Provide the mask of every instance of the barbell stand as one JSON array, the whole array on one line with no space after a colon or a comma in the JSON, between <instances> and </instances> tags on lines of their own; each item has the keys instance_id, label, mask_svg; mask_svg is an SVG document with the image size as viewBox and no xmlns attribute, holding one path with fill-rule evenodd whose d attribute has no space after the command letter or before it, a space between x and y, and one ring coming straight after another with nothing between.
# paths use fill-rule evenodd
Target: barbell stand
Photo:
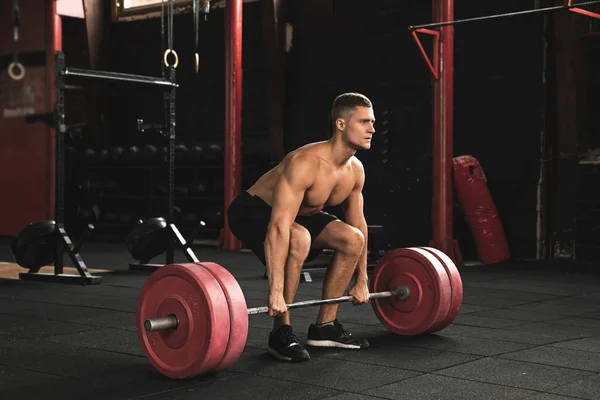
<instances>
[{"instance_id":1,"label":"barbell stand","mask_svg":"<svg viewBox=\"0 0 600 400\"><path fill-rule=\"evenodd\" d=\"M184 253L187 259L191 263L196 263L200 262L199 260L191 248L190 245L204 227L205 225L199 224L189 236L186 240L173 222L165 228L169 230L168 236L169 238L173 237L177 243L179 247ZM138 263L129 263L129 269L135 271L154 271L174 262L174 255L173 254L169 260L169 255L167 254L167 264L149 264L149 260ZM168 243L173 243L170 239Z\"/></svg>"},{"instance_id":2,"label":"barbell stand","mask_svg":"<svg viewBox=\"0 0 600 400\"><path fill-rule=\"evenodd\" d=\"M73 244L64 226L65 216L65 195L64 191L65 179L64 139L66 132L66 120L65 97L66 78L70 77L83 79L153 86L163 90L168 90L169 110L169 124L168 128L169 142L168 160L169 168L168 202L167 223L174 226L171 222L174 218L174 154L175 122L175 91L178 86L175 81L175 70L171 65L169 79L158 77L153 77L106 71L102 71L67 68L63 51L56 51L55 56L55 101L54 114L51 119L55 132L56 196L55 223L56 254L53 274L43 273L35 271L19 274L20 279L25 280L80 284L84 285L100 283L101 277L91 275L79 253L85 234L77 245ZM63 274L63 258L65 251L80 275ZM173 259L173 246L170 240L167 249L167 263Z\"/></svg>"}]
</instances>

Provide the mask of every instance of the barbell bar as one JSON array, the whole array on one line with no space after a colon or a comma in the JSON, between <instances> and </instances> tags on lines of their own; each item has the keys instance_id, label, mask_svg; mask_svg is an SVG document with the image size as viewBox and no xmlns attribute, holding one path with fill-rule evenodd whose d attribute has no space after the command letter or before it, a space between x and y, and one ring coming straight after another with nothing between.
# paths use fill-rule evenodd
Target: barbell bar
<instances>
[{"instance_id":1,"label":"barbell bar","mask_svg":"<svg viewBox=\"0 0 600 400\"><path fill-rule=\"evenodd\" d=\"M144 320L144 327L147 332L152 332L164 330L174 330L178 327L179 321L176 315L172 314L165 317L152 318ZM330 299L310 300L292 303L287 305L288 310L291 309L306 307L329 304L336 304L355 300L354 296L349 295ZM387 291L370 293L369 300L379 298L386 298L396 296L400 300L406 300L410 295L410 289L405 286L400 286L394 291ZM248 315L268 313L269 308L265 306L246 309Z\"/></svg>"}]
</instances>

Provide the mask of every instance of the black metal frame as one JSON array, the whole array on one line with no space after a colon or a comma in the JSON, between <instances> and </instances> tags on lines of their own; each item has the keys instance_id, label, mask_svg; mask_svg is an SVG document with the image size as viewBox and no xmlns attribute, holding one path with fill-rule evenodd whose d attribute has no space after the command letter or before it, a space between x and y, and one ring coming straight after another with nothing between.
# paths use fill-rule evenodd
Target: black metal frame
<instances>
[{"instance_id":1,"label":"black metal frame","mask_svg":"<svg viewBox=\"0 0 600 400\"><path fill-rule=\"evenodd\" d=\"M171 236L177 241L179 246L184 252L189 262L200 262L189 245L197 235L201 226L198 226L190 236L188 240L184 239L174 222L174 214L175 158L175 147L176 107L176 100L175 67L169 66L169 78L168 82L173 82L170 91L166 94L167 98L169 115L167 124L168 144L167 158L168 172L167 197L167 207L168 207L166 219L169 236ZM129 269L136 271L154 271L166 265L174 263L174 245L172 240L168 240L166 254L165 264L151 264L143 262L139 263L130 263Z\"/></svg>"},{"instance_id":2,"label":"black metal frame","mask_svg":"<svg viewBox=\"0 0 600 400\"><path fill-rule=\"evenodd\" d=\"M179 246L190 263L198 263L199 261L190 246L193 240L198 234L202 226L198 225L190 235L188 239L185 239L174 223L169 223L165 229L169 229L169 234L174 236ZM129 268L130 270L139 271L154 271L163 267L167 264L172 264L174 261L174 254L173 242L169 240L167 250L167 257L166 264L151 264L146 262L138 263L130 263Z\"/></svg>"},{"instance_id":3,"label":"black metal frame","mask_svg":"<svg viewBox=\"0 0 600 400\"><path fill-rule=\"evenodd\" d=\"M175 91L178 86L175 81L175 68L170 66L170 79L103 71L76 69L70 69L66 68L65 55L61 50L55 53L55 107L53 122L56 137L55 146L56 198L55 202L56 236L56 254L53 274L35 272L21 273L19 278L23 280L82 284L99 284L101 277L91 275L79 253L85 238L92 231L93 226L85 230L78 244L74 245L64 227L65 217L65 177L64 137L66 133L65 86L65 78L74 77L150 85L170 89L169 96L169 142L168 163L169 173L167 222L172 228L172 232L179 232L172 222L174 218L174 175L175 121ZM80 275L69 275L63 273L63 255L66 251ZM170 240L167 252L167 263L173 263L173 246Z\"/></svg>"}]
</instances>

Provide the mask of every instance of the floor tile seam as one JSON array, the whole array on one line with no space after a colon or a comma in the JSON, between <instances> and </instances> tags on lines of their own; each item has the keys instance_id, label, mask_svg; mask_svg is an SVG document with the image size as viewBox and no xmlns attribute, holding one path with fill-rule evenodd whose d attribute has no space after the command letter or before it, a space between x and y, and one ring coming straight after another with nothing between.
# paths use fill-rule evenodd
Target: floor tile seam
<instances>
[{"instance_id":1,"label":"floor tile seam","mask_svg":"<svg viewBox=\"0 0 600 400\"><path fill-rule=\"evenodd\" d=\"M0 366L3 366L24 371L37 373L45 375L52 377L63 378L67 378L70 380L72 379L80 381L84 383L90 383L92 384L97 382L91 380L85 379L79 377L75 377L68 375L54 374L47 372L47 370L42 371L28 368L23 368L19 366L12 365L3 363L4 362L0 362Z\"/></svg>"},{"instance_id":2,"label":"floor tile seam","mask_svg":"<svg viewBox=\"0 0 600 400\"><path fill-rule=\"evenodd\" d=\"M75 304L67 303L68 304L63 303L59 303L48 301L33 301L21 299L10 298L8 299L22 301L27 303L38 304L48 304L61 306L65 306L83 308L95 309L120 312L127 313L136 313L133 311L125 311L127 310L109 308L93 306ZM2 297L0 294L0 298L5 298L7 297Z\"/></svg>"},{"instance_id":3,"label":"floor tile seam","mask_svg":"<svg viewBox=\"0 0 600 400\"><path fill-rule=\"evenodd\" d=\"M537 314L553 315L556 316L550 319L541 321L533 320L519 319L508 317L501 317L504 319L519 321L540 322L552 321L557 319L561 319L568 316L561 315L557 316L552 313L536 312L524 310L516 310L510 309L516 306L512 306L508 307L497 307L485 310L481 310L470 312L463 315L473 315L477 313L494 311L501 310L505 310L510 312L513 311L518 311L529 312ZM496 317L490 317L483 315L474 315L489 318L498 318ZM464 302L463 302L463 304L469 304Z\"/></svg>"},{"instance_id":4,"label":"floor tile seam","mask_svg":"<svg viewBox=\"0 0 600 400\"><path fill-rule=\"evenodd\" d=\"M402 346L407 347L434 350L465 355L471 355L485 357L490 357L499 355L508 354L513 352L516 350L512 350L505 352L497 353L490 355L460 351L444 349L441 349L433 347L429 347L421 346L413 344L402 344ZM521 343L516 342L513 344L520 344L530 346L529 347L522 348L516 351L526 350L537 347L541 345ZM496 340L488 339L482 339L497 342L501 342ZM506 343L512 343L511 341Z\"/></svg>"},{"instance_id":5,"label":"floor tile seam","mask_svg":"<svg viewBox=\"0 0 600 400\"><path fill-rule=\"evenodd\" d=\"M394 366L378 364L361 361L352 360L348 359L344 359L337 357L329 356L320 354L316 355L311 354L311 358L318 358L330 360L335 361L340 361L349 362L362 365L373 366L378 367L398 369L399 370L413 372L426 373L427 371ZM259 347L250 345L245 346L253 349L262 350L266 352L266 348ZM474 359L469 361L475 361ZM310 350L310 348L307 349Z\"/></svg>"},{"instance_id":6,"label":"floor tile seam","mask_svg":"<svg viewBox=\"0 0 600 400\"><path fill-rule=\"evenodd\" d=\"M559 343L565 343L585 339L600 339L600 337L591 335L589 336L582 336L575 338L560 340L549 342L537 344L532 344L536 347L541 347L548 346ZM483 338L486 340L490 340L504 342L520 344L531 344L531 343L503 340L493 339L489 339ZM462 336L466 338L473 338L469 336L464 336L465 332L459 332L451 335ZM527 332L515 330L511 332L522 332L527 333ZM584 351L578 349L573 349L571 350L575 350ZM572 348L563 348L566 349L570 349ZM520 349L516 351L521 351ZM504 328L505 330L509 329ZM591 351L595 353L597 352ZM489 328L492 329L494 328ZM562 348L564 347L559 347Z\"/></svg>"},{"instance_id":7,"label":"floor tile seam","mask_svg":"<svg viewBox=\"0 0 600 400\"><path fill-rule=\"evenodd\" d=\"M551 344L564 342L562 341L544 343L540 344L536 343L531 343L515 341L498 339L494 339L480 338L482 339L491 340L501 342L519 344L532 344L535 346L533 347L540 346L545 346ZM471 336L465 336L465 332L456 332L458 333L454 333L451 335L461 336L465 338L474 338ZM578 340L576 339L567 339L569 340L564 340L565 343L566 342L574 340ZM522 331L513 331L516 332L524 332ZM493 328L487 328L490 329L495 329Z\"/></svg>"},{"instance_id":8,"label":"floor tile seam","mask_svg":"<svg viewBox=\"0 0 600 400\"><path fill-rule=\"evenodd\" d=\"M31 341L35 341L39 343L41 341L45 343L66 346L71 348L92 350L104 352L114 354L118 354L137 357L140 358L145 358L145 356L137 354L119 351L103 348L86 346L78 345L70 343L58 342L47 339L64 335L72 334L73 332L43 337L35 337L37 338L26 337L28 338L11 335L6 335L0 334L0 336L8 336L13 337L19 340ZM11 346L6 346L0 345L0 348L5 348ZM52 353L55 354L60 350L53 350Z\"/></svg>"},{"instance_id":9,"label":"floor tile seam","mask_svg":"<svg viewBox=\"0 0 600 400\"><path fill-rule=\"evenodd\" d=\"M522 321L523 322L522 324L512 325L504 327L499 327L495 328L493 327L485 326L470 324L462 322L457 322L453 323L453 325L460 326L465 326L478 328L489 329L507 329L510 327L514 327L526 325L532 323L531 321ZM509 321L521 321L519 320L512 320L512 319ZM489 318L495 318L493 317L486 317Z\"/></svg>"},{"instance_id":10,"label":"floor tile seam","mask_svg":"<svg viewBox=\"0 0 600 400\"><path fill-rule=\"evenodd\" d=\"M582 295L580 293L568 294L558 294L545 292L533 291L520 291L509 289L503 289L495 287L482 286L466 284L462 284L464 288L492 289L495 290L509 290L515 292L525 293L537 295L542 295L557 296L559 297L555 297L542 300L537 300L533 302L541 302L550 300L554 300L562 298L574 297ZM599 291L593 291L589 292L584 290L585 293L596 293ZM540 282L538 281L532 280L532 282ZM511 299L510 297L505 299ZM498 296L494 298L499 298Z\"/></svg>"},{"instance_id":11,"label":"floor tile seam","mask_svg":"<svg viewBox=\"0 0 600 400\"><path fill-rule=\"evenodd\" d=\"M566 350L569 350L584 351L589 353L600 354L600 350L583 350L575 348L569 347L558 346L554 346L550 345L550 347ZM563 342L554 342L556 343L552 343L552 344L561 343ZM569 341L564 341L567 342Z\"/></svg>"},{"instance_id":12,"label":"floor tile seam","mask_svg":"<svg viewBox=\"0 0 600 400\"><path fill-rule=\"evenodd\" d=\"M258 376L266 378L275 379L279 381L284 381L294 383L298 383L309 386L325 389L339 391L345 393L359 394L363 394L367 391L375 389L379 387L397 383L413 378L427 374L426 372L420 371L416 371L410 370L410 372L419 372L419 374L383 384L383 385L371 387L365 389L361 391L349 391L341 389L333 388L329 386L325 386L314 384L307 384L306 382L282 378L271 375L260 373L240 371L241 374L253 376ZM386 367L389 368L393 368L402 370L409 371L404 369L392 367ZM330 397L328 395L323 398ZM386 399L384 396L380 398ZM348 359L343 361L349 361ZM321 358L326 358L324 357L318 357ZM376 365L381 367L381 365Z\"/></svg>"},{"instance_id":13,"label":"floor tile seam","mask_svg":"<svg viewBox=\"0 0 600 400\"><path fill-rule=\"evenodd\" d=\"M564 386L572 383L576 381L576 379L568 383L559 385L543 390L527 388L507 385L501 384L494 382L484 381L482 380L470 379L448 375L440 374L441 369L437 371L431 372L429 374L443 377L448 378L477 383L482 383L507 388L523 390L535 392L539 394L557 394L555 393L551 393L550 390L553 390L561 386ZM574 397L578 399L580 397ZM582 371L585 372L590 372L588 371ZM580 398L585 399L586 398Z\"/></svg>"},{"instance_id":14,"label":"floor tile seam","mask_svg":"<svg viewBox=\"0 0 600 400\"><path fill-rule=\"evenodd\" d=\"M512 353L506 353L496 357L495 355L490 358L496 358L513 361L520 362L537 365L550 367L561 368L575 371L591 373L600 374L600 370L597 371L593 370L577 368L561 365L551 364L538 362L528 361L505 357ZM578 351L582 353L588 353L583 351L568 349L563 349L561 350ZM546 347L544 345L536 347ZM532 349L527 349L523 351L531 350ZM513 353L517 353L520 351L512 352Z\"/></svg>"},{"instance_id":15,"label":"floor tile seam","mask_svg":"<svg viewBox=\"0 0 600 400\"><path fill-rule=\"evenodd\" d=\"M121 328L113 326L100 326L87 323L77 322L71 320L67 320L52 318L47 318L30 315L26 315L14 313L6 312L0 312L0 315L8 315L15 316L28 319L35 319L43 321L59 322L64 323L83 326L83 327L87 327L91 328L84 331L104 329L112 329L129 332L134 332L130 329ZM74 333L72 332L66 332L69 333Z\"/></svg>"},{"instance_id":16,"label":"floor tile seam","mask_svg":"<svg viewBox=\"0 0 600 400\"><path fill-rule=\"evenodd\" d=\"M209 383L211 384L216 382L234 378L240 375L242 373L232 373L232 376L224 376L218 377L208 382L198 382L187 384L170 389L160 391L149 394L139 395L141 396L131 397L127 400L133 400L152 397L184 389L197 388L201 387L205 384Z\"/></svg>"}]
</instances>

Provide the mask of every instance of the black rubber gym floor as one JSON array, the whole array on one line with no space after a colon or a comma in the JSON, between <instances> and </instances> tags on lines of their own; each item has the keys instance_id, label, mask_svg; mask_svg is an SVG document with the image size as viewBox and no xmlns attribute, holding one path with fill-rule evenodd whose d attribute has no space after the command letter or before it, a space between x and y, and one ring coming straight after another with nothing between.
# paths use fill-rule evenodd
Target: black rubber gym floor
<instances>
[{"instance_id":1,"label":"black rubber gym floor","mask_svg":"<svg viewBox=\"0 0 600 400\"><path fill-rule=\"evenodd\" d=\"M81 254L89 268L115 270L103 275L101 284L87 287L0 279L0 399L247 399L314 399L331 398L336 400L395 399L598 399L600 391L600 273L592 268L583 268L574 262L513 262L500 265L464 267L460 269L464 287L464 299L461 311L454 323L439 333L420 337L397 337L383 328L368 305L356 307L347 303L340 305L338 319L356 335L365 335L372 346L366 350L310 349L311 361L297 364L282 363L266 356L266 344L271 321L266 315L250 315L250 332L245 350L239 361L228 371L181 381L165 378L153 369L142 354L135 330L135 313L140 289L150 273L128 271L131 260L123 245L89 243ZM266 305L267 281L262 277L263 268L251 254L196 248L199 259L218 262L231 271L243 288L249 307ZM317 307L293 310L293 325L301 340L306 340L306 330L316 315ZM313 275L313 282L301 282L297 300L319 298L323 275ZM6 242L0 242L0 261L13 262ZM177 254L176 261L184 262L183 254Z\"/></svg>"}]
</instances>

